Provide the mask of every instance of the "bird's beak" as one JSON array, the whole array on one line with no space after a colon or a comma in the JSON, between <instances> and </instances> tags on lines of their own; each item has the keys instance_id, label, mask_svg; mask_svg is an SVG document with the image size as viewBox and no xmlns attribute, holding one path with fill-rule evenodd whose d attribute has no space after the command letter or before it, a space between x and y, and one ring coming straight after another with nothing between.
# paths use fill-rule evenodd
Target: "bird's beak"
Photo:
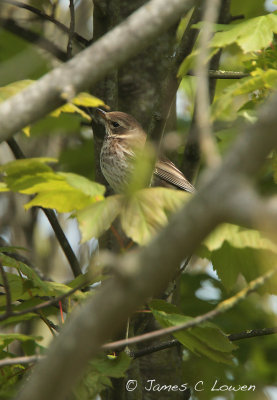
<instances>
[{"instance_id":1,"label":"bird's beak","mask_svg":"<svg viewBox=\"0 0 277 400\"><path fill-rule=\"evenodd\" d=\"M96 108L96 110L100 117L104 119L105 121L106 119L106 114L108 113L99 108Z\"/></svg>"}]
</instances>

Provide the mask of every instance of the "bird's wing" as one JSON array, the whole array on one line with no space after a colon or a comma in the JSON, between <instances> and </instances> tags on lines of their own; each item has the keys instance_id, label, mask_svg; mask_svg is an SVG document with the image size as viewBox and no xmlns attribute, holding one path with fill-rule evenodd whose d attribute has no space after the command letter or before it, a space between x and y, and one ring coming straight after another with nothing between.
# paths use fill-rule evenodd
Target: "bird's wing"
<instances>
[{"instance_id":1,"label":"bird's wing","mask_svg":"<svg viewBox=\"0 0 277 400\"><path fill-rule=\"evenodd\" d=\"M188 192L193 192L196 190L195 189L185 177L182 173L172 162L165 158L160 158L156 163L154 172L154 176L155 176L180 189L184 190Z\"/></svg>"}]
</instances>

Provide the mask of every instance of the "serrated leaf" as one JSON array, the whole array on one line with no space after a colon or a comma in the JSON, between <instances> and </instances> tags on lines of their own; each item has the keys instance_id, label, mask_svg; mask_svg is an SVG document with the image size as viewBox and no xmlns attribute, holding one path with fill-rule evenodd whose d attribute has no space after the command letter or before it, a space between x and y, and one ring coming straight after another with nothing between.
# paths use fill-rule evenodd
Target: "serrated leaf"
<instances>
[{"instance_id":1,"label":"serrated leaf","mask_svg":"<svg viewBox=\"0 0 277 400\"><path fill-rule=\"evenodd\" d=\"M230 45L234 43L238 44L245 53L250 52L257 51L268 47L273 39L273 33L277 33L277 15L273 13L261 16L254 18L232 25L226 30L222 32L217 32L211 41L211 47L223 47Z\"/></svg>"},{"instance_id":2,"label":"serrated leaf","mask_svg":"<svg viewBox=\"0 0 277 400\"><path fill-rule=\"evenodd\" d=\"M99 237L107 230L118 215L120 211L122 204L122 196L118 195L106 197L103 201L100 201L82 210L76 212L76 215L82 235L82 242L86 241L93 237Z\"/></svg>"},{"instance_id":3,"label":"serrated leaf","mask_svg":"<svg viewBox=\"0 0 277 400\"><path fill-rule=\"evenodd\" d=\"M239 96L246 95L262 89L271 89L277 87L277 71L270 69L266 71L260 70L262 69L257 69L251 73L251 76L243 78L234 84L228 86L215 101L212 106L212 120L221 119L229 120L234 118L234 112L237 111L234 107L233 113L230 112L231 108L234 104L234 97ZM249 101L249 96L245 96L240 98L237 108L241 108L243 104Z\"/></svg>"},{"instance_id":4,"label":"serrated leaf","mask_svg":"<svg viewBox=\"0 0 277 400\"><path fill-rule=\"evenodd\" d=\"M277 245L262 235L259 231L246 229L240 227L235 225L227 224L223 224L213 231L204 242L198 253L201 256L211 260L214 268L225 287L229 290L233 288L238 278L239 274L243 274L247 281L257 278L260 274L264 273L264 268L271 268L276 264L277 254ZM277 289L275 280L273 278L267 286L272 293L276 293Z\"/></svg>"},{"instance_id":5,"label":"serrated leaf","mask_svg":"<svg viewBox=\"0 0 277 400\"><path fill-rule=\"evenodd\" d=\"M161 228L167 224L169 215L177 210L190 198L191 194L181 191L171 189L156 187L158 188L149 188L140 190L136 192L131 196L127 198L123 205L120 215L121 223L123 229L127 236L140 245L146 244Z\"/></svg>"},{"instance_id":6,"label":"serrated leaf","mask_svg":"<svg viewBox=\"0 0 277 400\"><path fill-rule=\"evenodd\" d=\"M277 245L267 238L262 235L259 231L255 230L246 229L241 227L237 225L229 224L222 224L211 233L206 239L203 244L209 251L213 251L221 247L225 241L228 241L233 247L242 248L248 247L252 248L257 249L269 250L277 253Z\"/></svg>"},{"instance_id":7,"label":"serrated leaf","mask_svg":"<svg viewBox=\"0 0 277 400\"><path fill-rule=\"evenodd\" d=\"M237 347L230 342L225 334L215 325L209 322L206 322L202 324L184 331L175 332L173 334L183 345L196 354L202 354L218 362L230 364L232 359L231 351ZM193 320L193 318L178 313L176 306L169 304L161 300L154 300L149 304L154 316L160 324L164 327L176 326Z\"/></svg>"},{"instance_id":8,"label":"serrated leaf","mask_svg":"<svg viewBox=\"0 0 277 400\"><path fill-rule=\"evenodd\" d=\"M74 210L83 208L93 203L102 199L105 191L105 187L82 176L73 173L55 172L44 162L52 161L52 159L43 158L41 159L32 159L20 160L3 165L0 169L6 173L5 182L10 190L16 191L25 194L37 194L25 207L27 209L33 206L41 206L47 208L53 208L61 212L68 212Z\"/></svg>"}]
</instances>

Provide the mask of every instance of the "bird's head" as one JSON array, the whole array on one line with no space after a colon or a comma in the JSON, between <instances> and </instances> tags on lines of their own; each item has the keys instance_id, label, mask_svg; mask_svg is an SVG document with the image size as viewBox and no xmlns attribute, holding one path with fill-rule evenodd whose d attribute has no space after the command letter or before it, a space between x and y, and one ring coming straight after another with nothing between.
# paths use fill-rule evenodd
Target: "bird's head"
<instances>
[{"instance_id":1,"label":"bird's head","mask_svg":"<svg viewBox=\"0 0 277 400\"><path fill-rule=\"evenodd\" d=\"M146 134L143 129L139 122L133 117L129 114L117 111L110 112L106 112L98 108L97 112L100 116L105 126L107 136L117 138L117 139L140 142L144 144L146 140Z\"/></svg>"}]
</instances>

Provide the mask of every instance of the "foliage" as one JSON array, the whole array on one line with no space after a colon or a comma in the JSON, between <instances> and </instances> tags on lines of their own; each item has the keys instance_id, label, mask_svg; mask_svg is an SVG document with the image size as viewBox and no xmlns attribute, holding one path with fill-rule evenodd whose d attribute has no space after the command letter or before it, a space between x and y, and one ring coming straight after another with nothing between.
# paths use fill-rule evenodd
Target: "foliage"
<instances>
[{"instance_id":1,"label":"foliage","mask_svg":"<svg viewBox=\"0 0 277 400\"><path fill-rule=\"evenodd\" d=\"M125 193L106 196L105 187L95 181L96 171L93 167L95 148L87 132L90 128L91 118L86 109L106 105L102 100L87 93L81 93L72 99L63 93L64 105L24 130L19 139L28 150L29 158L13 161L4 160L0 168L0 208L10 198L24 201L24 217L31 215L37 207L50 208L67 217L76 218L84 244L94 238L98 239L118 220L126 236L139 245L147 245L189 199L193 195L165 188L146 188L150 180L152 159L145 155L138 163L134 180ZM232 14L244 13L244 19L225 25L215 25L207 62L217 53L222 52L220 69L234 69L250 74L239 80L221 80L217 85L215 96L210 112L219 151L223 153L229 149L233 141L240 133L237 127L241 120L250 124L257 120L257 109L276 88L277 82L277 13L264 13L260 1L245 1L231 0ZM265 398L266 387L275 384L277 379L276 346L273 337L259 338L238 342L237 346L228 339L228 334L251 329L258 329L274 325L277 282L275 276L267 284L226 313L216 317L213 323L207 322L185 331L175 332L174 337L182 344L184 376L192 387L195 383L195 377L207 378L205 384L212 385L215 376L225 383L255 384L259 387L255 395ZM33 215L37 238L46 253L36 255L31 240L27 244L31 251L21 256L23 246L0 245L0 263L3 267L0 282L2 290L0 298L0 326L3 330L0 336L0 359L16 357L20 345L20 352L25 355L44 354L47 334L24 334L6 331L18 329L19 324L43 322L53 332L53 319L61 326L60 309L66 316L83 301L97 291L97 284L90 291L80 290L106 278L102 270L88 268L87 274L74 280L66 276L61 284L58 278L43 277L37 269L45 258L47 266L53 261L51 238L47 241L39 231L37 221ZM216 229L202 244L197 252L197 269L181 274L178 307L163 300L152 299L149 303L150 311L161 327L175 326L214 309L219 304L276 265L277 248L273 240L263 235L263 225L260 230L248 229L236 225L224 224ZM53 63L32 45L6 30L1 29L0 102L4 101L32 83L53 67ZM74 394L77 399L90 399L112 385L112 378L126 377L128 368L133 365L133 360L123 351L115 356L102 355L90 364L82 381L76 388ZM24 364L3 367L0 376L0 398L7 398L13 396L22 377L26 375L28 369ZM265 195L276 191L277 175L277 157L274 152L268 159L266 167L257 178L257 188ZM190 100L194 100L195 77L187 76L188 71L193 71L198 51L196 46L180 66L178 76L182 80L181 89ZM30 1L39 9L50 12L50 1ZM55 157L39 157L34 154L45 155L44 147L48 139L52 143L51 152ZM207 390L197 393L197 399L213 399L214 394ZM179 42L188 20L188 15L180 24L178 31ZM26 233L23 216L13 229ZM248 393L235 393L238 400L249 399ZM190 103L189 107L187 126L191 121L194 107ZM36 153L32 143L43 143ZM21 68L9 68L24 59ZM183 151L182 146L176 150L176 160ZM40 309L41 304L49 300L53 303ZM31 59L32 63L26 62L24 54ZM201 30L202 22L193 27ZM227 393L221 393L222 398L228 399ZM57 146L58 139L66 145ZM179 135L183 137L184 125ZM60 295L65 297L59 304ZM10 223L12 231L13 217Z\"/></svg>"}]
</instances>

